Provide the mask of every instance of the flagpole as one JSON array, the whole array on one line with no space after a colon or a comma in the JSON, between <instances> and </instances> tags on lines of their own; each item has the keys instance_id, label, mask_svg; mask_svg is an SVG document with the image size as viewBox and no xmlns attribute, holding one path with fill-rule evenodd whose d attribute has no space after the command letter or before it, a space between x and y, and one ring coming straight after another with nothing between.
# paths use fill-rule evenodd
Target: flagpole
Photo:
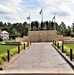
<instances>
[{"instance_id":1,"label":"flagpole","mask_svg":"<svg viewBox=\"0 0 74 75\"><path fill-rule=\"evenodd\" d=\"M41 24L43 21L43 9L42 7L39 13L41 18Z\"/></svg>"},{"instance_id":2,"label":"flagpole","mask_svg":"<svg viewBox=\"0 0 74 75\"><path fill-rule=\"evenodd\" d=\"M31 15L29 13L29 23L31 29Z\"/></svg>"},{"instance_id":3,"label":"flagpole","mask_svg":"<svg viewBox=\"0 0 74 75\"><path fill-rule=\"evenodd\" d=\"M29 24L31 28L31 18L29 13L29 16L26 18L29 20Z\"/></svg>"},{"instance_id":4,"label":"flagpole","mask_svg":"<svg viewBox=\"0 0 74 75\"><path fill-rule=\"evenodd\" d=\"M31 24L31 15L29 13L29 19L30 17L29 21L30 26Z\"/></svg>"},{"instance_id":5,"label":"flagpole","mask_svg":"<svg viewBox=\"0 0 74 75\"><path fill-rule=\"evenodd\" d=\"M43 9L42 7L39 13L41 16L41 22L43 22Z\"/></svg>"},{"instance_id":6,"label":"flagpole","mask_svg":"<svg viewBox=\"0 0 74 75\"><path fill-rule=\"evenodd\" d=\"M55 22L56 18L55 20L55 14L57 13L54 13L54 18L53 16L54 24L54 29L56 29Z\"/></svg>"},{"instance_id":7,"label":"flagpole","mask_svg":"<svg viewBox=\"0 0 74 75\"><path fill-rule=\"evenodd\" d=\"M41 20L43 23L43 8L40 9L42 10L41 16Z\"/></svg>"}]
</instances>

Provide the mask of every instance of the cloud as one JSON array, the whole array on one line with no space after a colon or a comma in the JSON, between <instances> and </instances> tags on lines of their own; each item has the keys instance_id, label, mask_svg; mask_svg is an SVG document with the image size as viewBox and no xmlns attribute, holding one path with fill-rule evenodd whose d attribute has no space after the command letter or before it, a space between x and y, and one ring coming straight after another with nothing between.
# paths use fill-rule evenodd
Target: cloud
<instances>
[{"instance_id":1,"label":"cloud","mask_svg":"<svg viewBox=\"0 0 74 75\"><path fill-rule=\"evenodd\" d=\"M65 3L66 4L70 4L74 3L74 0L61 0L63 1L59 0L48 0L50 1L44 0L39 0L39 2L40 2L47 5L59 5Z\"/></svg>"},{"instance_id":2,"label":"cloud","mask_svg":"<svg viewBox=\"0 0 74 75\"><path fill-rule=\"evenodd\" d=\"M23 9L19 6L21 6L22 0L0 0L0 15L4 15L2 16L0 16L1 17L5 17L7 19L12 20L16 19L14 20L18 20L20 17L19 13L22 13L23 11Z\"/></svg>"},{"instance_id":3,"label":"cloud","mask_svg":"<svg viewBox=\"0 0 74 75\"><path fill-rule=\"evenodd\" d=\"M54 15L53 14L55 11L56 15L56 21L58 22L65 21L67 25L68 24L72 24L70 23L72 22L74 18L73 19L74 13L73 14L74 10L74 7L73 9L74 5L74 0L61 0L63 1L59 0L48 0L50 1L46 0L28 0L30 1L26 0L0 0L0 19L4 20L3 19L5 20L3 21L7 20L5 21L12 21L10 22L14 21L17 22L15 21L19 22L20 20L20 22L25 21L29 21L26 19L30 13L31 15L31 21L34 20L42 21L41 20L41 14L40 16L39 12L41 9L42 6L43 8L44 21L45 20L52 20L52 19Z\"/></svg>"},{"instance_id":4,"label":"cloud","mask_svg":"<svg viewBox=\"0 0 74 75\"><path fill-rule=\"evenodd\" d=\"M73 0L62 0L62 1L61 0L49 0L48 2L47 0L39 0L41 2L46 5L46 8L49 7L49 9L51 9L51 12L57 12L60 13L60 12L69 13L72 14L72 10L71 10L70 4L73 4L74 2ZM52 8L52 9L51 8ZM50 11L50 10L49 11ZM60 15L59 15L60 16ZM65 16L65 15L64 15Z\"/></svg>"},{"instance_id":5,"label":"cloud","mask_svg":"<svg viewBox=\"0 0 74 75\"><path fill-rule=\"evenodd\" d=\"M2 4L0 4L0 14L4 14L13 13L11 12L16 13L16 11L15 10L8 7Z\"/></svg>"},{"instance_id":6,"label":"cloud","mask_svg":"<svg viewBox=\"0 0 74 75\"><path fill-rule=\"evenodd\" d=\"M1 3L7 6L12 6L10 7L14 6L13 7L21 5L19 4L22 3L22 0L0 0L0 4Z\"/></svg>"},{"instance_id":7,"label":"cloud","mask_svg":"<svg viewBox=\"0 0 74 75\"><path fill-rule=\"evenodd\" d=\"M56 21L59 22L63 21L66 22L66 25L71 25L72 21L73 23L74 17L73 19L74 13L74 7L73 9L74 5L74 0L61 0L63 1L59 0L48 0L50 1L44 0L39 0L39 2L40 2L47 7L45 9L44 11L46 16L50 15L48 16L51 17L51 13L54 13L55 11L56 15ZM53 16L53 15L52 14L52 16Z\"/></svg>"},{"instance_id":8,"label":"cloud","mask_svg":"<svg viewBox=\"0 0 74 75\"><path fill-rule=\"evenodd\" d=\"M60 16L69 16L70 14L66 12L62 11L61 12L57 12L57 15Z\"/></svg>"}]
</instances>

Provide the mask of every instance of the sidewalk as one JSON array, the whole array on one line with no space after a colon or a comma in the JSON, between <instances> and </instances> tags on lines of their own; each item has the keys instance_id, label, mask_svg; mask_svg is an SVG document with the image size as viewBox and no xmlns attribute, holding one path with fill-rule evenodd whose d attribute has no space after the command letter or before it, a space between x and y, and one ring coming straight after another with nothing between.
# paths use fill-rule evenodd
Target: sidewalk
<instances>
[{"instance_id":1,"label":"sidewalk","mask_svg":"<svg viewBox=\"0 0 74 75\"><path fill-rule=\"evenodd\" d=\"M39 70L43 71L47 71L45 70L50 71L72 71L71 67L70 67L67 63L59 54L52 46L52 45L48 43L40 44L42 43L38 44L35 43L34 45L34 43L27 49L29 50L25 50L27 51L22 54L24 55L22 55L15 61L13 62L15 63L13 63L6 68L5 71L14 70L18 70L16 71L20 70L23 71L21 70L28 71L37 71L35 70L39 71L37 70L41 71Z\"/></svg>"}]
</instances>

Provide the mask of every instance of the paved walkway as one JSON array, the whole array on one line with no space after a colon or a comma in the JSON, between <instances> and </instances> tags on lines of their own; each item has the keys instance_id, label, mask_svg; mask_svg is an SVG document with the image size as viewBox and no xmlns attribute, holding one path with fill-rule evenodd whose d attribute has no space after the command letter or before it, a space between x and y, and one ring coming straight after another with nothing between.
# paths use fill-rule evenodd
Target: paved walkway
<instances>
[{"instance_id":1,"label":"paved walkway","mask_svg":"<svg viewBox=\"0 0 74 75\"><path fill-rule=\"evenodd\" d=\"M23 55L22 55L15 61L13 62L15 63L13 63L6 68L5 70L34 70L32 71L36 70L34 71L39 70L47 70L52 71L50 70L57 71L72 71L71 67L67 64L67 63L59 54L52 46L52 45L48 43L42 44L35 44L37 43L33 44L29 47L29 49L24 52Z\"/></svg>"}]
</instances>

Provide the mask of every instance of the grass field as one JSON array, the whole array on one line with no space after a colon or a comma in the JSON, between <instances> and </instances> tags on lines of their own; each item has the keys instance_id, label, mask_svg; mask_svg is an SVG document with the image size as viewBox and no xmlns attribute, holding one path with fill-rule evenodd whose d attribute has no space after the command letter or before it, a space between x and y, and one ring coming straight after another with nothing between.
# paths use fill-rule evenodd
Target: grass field
<instances>
[{"instance_id":1,"label":"grass field","mask_svg":"<svg viewBox=\"0 0 74 75\"><path fill-rule=\"evenodd\" d=\"M6 53L8 49L9 50L10 50L18 46L15 46L3 45L0 44L0 54ZM0 41L0 43L9 42L15 42L15 40L2 40L4 41Z\"/></svg>"},{"instance_id":2,"label":"grass field","mask_svg":"<svg viewBox=\"0 0 74 75\"><path fill-rule=\"evenodd\" d=\"M5 40L1 42L0 43L0 64L2 64L6 61L8 60L7 57L7 50L11 50L10 53L10 58L11 58L18 53L18 47L17 46L7 45L1 45L5 43L3 42L15 42L15 40ZM22 51L24 49L24 45L22 44L20 47L20 51ZM26 41L25 46L26 47L28 47L29 42L28 44Z\"/></svg>"},{"instance_id":3,"label":"grass field","mask_svg":"<svg viewBox=\"0 0 74 75\"><path fill-rule=\"evenodd\" d=\"M8 49L9 50L10 50L18 46L14 46L4 45L0 45L0 54L6 53Z\"/></svg>"},{"instance_id":4,"label":"grass field","mask_svg":"<svg viewBox=\"0 0 74 75\"><path fill-rule=\"evenodd\" d=\"M65 44L65 46L70 47L68 48L74 49L74 44Z\"/></svg>"}]
</instances>

